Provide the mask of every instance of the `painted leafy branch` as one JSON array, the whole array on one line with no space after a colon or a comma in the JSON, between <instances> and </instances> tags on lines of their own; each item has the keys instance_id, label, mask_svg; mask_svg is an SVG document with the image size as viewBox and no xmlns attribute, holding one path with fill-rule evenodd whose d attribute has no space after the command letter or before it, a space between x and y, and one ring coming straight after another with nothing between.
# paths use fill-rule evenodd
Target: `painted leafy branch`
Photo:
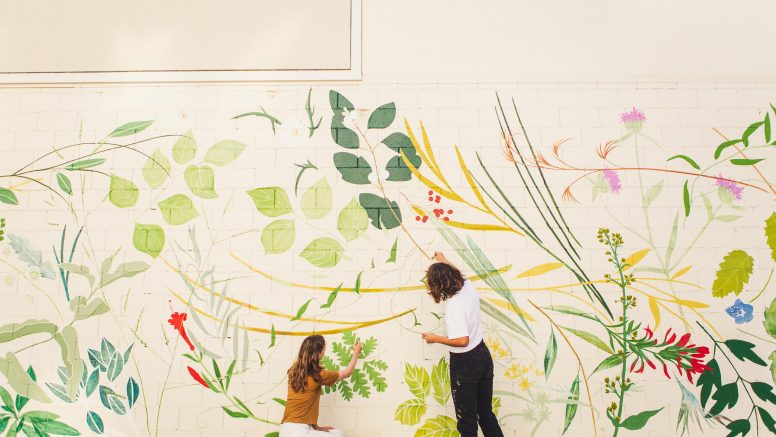
<instances>
[{"instance_id":1,"label":"painted leafy branch","mask_svg":"<svg viewBox=\"0 0 776 437\"><path fill-rule=\"evenodd\" d=\"M364 398L369 398L371 394L370 386L377 392L384 392L387 387L387 381L383 373L388 370L388 365L382 360L368 358L375 352L378 343L376 337L370 337L363 342L363 347L359 357L361 365L354 368L350 380L340 380L333 387L323 386L325 394L338 391L345 401L351 401L355 393ZM331 349L335 357L328 356L324 357L323 364L326 369L332 371L338 371L349 364L352 354L353 346L356 340L356 336L353 331L345 331L342 335L342 342L332 342Z\"/></svg>"}]
</instances>

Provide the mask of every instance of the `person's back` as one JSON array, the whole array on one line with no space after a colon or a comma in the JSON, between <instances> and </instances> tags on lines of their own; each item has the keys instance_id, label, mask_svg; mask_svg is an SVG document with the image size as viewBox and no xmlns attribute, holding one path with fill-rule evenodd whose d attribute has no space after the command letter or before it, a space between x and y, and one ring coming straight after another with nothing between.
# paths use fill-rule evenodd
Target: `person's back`
<instances>
[{"instance_id":1,"label":"person's back","mask_svg":"<svg viewBox=\"0 0 776 437\"><path fill-rule=\"evenodd\" d=\"M454 295L445 301L446 326L448 338L456 338L468 336L470 341L466 347L460 347L450 346L450 352L457 353L467 352L477 346L483 339L480 317L480 306L479 297L472 283L468 280L465 280L460 290Z\"/></svg>"}]
</instances>

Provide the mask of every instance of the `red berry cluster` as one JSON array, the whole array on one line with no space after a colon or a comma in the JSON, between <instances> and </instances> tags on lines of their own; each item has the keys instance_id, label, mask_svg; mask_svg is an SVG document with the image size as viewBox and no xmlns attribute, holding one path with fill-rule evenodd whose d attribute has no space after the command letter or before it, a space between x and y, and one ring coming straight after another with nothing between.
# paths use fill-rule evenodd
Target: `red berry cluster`
<instances>
[{"instance_id":1,"label":"red berry cluster","mask_svg":"<svg viewBox=\"0 0 776 437\"><path fill-rule=\"evenodd\" d=\"M447 215L453 214L453 210L449 209L446 212L444 208L437 208L433 210L433 212L437 218L442 218L445 222L450 220ZM428 200L439 204L442 196L435 194L433 190L428 190ZM423 215L418 215L415 217L416 221L420 221L423 223L427 222L429 216Z\"/></svg>"}]
</instances>

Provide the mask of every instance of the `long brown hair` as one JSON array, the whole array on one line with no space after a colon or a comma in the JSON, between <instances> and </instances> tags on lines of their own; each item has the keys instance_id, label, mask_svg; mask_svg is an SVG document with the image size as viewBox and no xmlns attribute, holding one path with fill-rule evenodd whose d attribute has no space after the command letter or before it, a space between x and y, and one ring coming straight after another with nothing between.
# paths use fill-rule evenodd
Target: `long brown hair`
<instances>
[{"instance_id":1,"label":"long brown hair","mask_svg":"<svg viewBox=\"0 0 776 437\"><path fill-rule=\"evenodd\" d=\"M321 383L320 373L322 369L320 358L326 344L325 339L320 335L312 335L305 338L302 343L297 358L288 371L289 382L293 391L297 392L301 392L305 390L306 386L307 376L312 377L316 382Z\"/></svg>"},{"instance_id":2,"label":"long brown hair","mask_svg":"<svg viewBox=\"0 0 776 437\"><path fill-rule=\"evenodd\" d=\"M463 287L465 279L458 269L446 263L438 262L430 265L426 273L426 284L429 294L436 303L446 300L456 294Z\"/></svg>"}]
</instances>

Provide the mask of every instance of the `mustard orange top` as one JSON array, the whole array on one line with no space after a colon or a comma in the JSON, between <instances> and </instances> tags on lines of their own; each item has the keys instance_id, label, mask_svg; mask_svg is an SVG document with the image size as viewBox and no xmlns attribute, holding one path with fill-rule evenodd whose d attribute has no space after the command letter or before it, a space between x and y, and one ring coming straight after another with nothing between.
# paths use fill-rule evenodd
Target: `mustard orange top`
<instances>
[{"instance_id":1,"label":"mustard orange top","mask_svg":"<svg viewBox=\"0 0 776 437\"><path fill-rule=\"evenodd\" d=\"M321 385L308 375L305 388L302 392L294 392L289 381L287 399L283 418L281 423L287 422L312 425L317 425L319 410L319 404L321 392ZM338 372L326 370L322 370L320 374L322 385L333 386L337 381L339 376Z\"/></svg>"}]
</instances>

